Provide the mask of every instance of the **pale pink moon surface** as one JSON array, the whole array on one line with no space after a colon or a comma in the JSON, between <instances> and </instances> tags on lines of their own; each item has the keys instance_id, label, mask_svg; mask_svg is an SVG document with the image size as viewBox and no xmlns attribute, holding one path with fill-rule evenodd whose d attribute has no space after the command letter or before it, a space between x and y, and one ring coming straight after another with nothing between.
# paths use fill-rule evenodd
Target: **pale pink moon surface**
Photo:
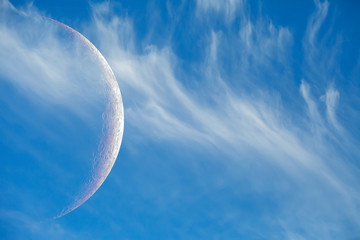
<instances>
[{"instance_id":1,"label":"pale pink moon surface","mask_svg":"<svg viewBox=\"0 0 360 240\"><path fill-rule=\"evenodd\" d=\"M70 33L73 37L78 39L86 48L101 66L104 72L104 82L108 101L107 102L106 109L103 114L103 133L93 160L94 164L93 165L91 176L83 190L75 198L73 203L64 208L55 218L59 218L69 213L79 207L93 195L101 186L109 174L117 158L120 148L122 140L124 125L124 115L123 104L120 90L113 72L106 60L100 52L90 41L77 31L66 25L55 20L49 19Z\"/></svg>"}]
</instances>

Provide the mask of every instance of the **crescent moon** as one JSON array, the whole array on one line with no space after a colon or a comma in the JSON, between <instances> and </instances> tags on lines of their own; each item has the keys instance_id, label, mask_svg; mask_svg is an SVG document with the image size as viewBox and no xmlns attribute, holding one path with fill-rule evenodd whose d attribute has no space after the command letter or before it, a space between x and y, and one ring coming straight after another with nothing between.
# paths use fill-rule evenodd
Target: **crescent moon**
<instances>
[{"instance_id":1,"label":"crescent moon","mask_svg":"<svg viewBox=\"0 0 360 240\"><path fill-rule=\"evenodd\" d=\"M108 100L106 108L103 114L103 134L99 143L97 152L94 159L94 163L92 171L91 178L87 183L85 188L76 198L72 204L65 208L56 216L54 218L59 218L69 213L79 207L93 195L101 186L109 174L115 162L119 152L122 140L124 125L124 115L123 104L120 90L114 74L106 60L100 52L90 41L77 31L66 25L53 19L48 19L63 28L80 41L87 48L100 64L105 73L104 77L105 81Z\"/></svg>"}]
</instances>

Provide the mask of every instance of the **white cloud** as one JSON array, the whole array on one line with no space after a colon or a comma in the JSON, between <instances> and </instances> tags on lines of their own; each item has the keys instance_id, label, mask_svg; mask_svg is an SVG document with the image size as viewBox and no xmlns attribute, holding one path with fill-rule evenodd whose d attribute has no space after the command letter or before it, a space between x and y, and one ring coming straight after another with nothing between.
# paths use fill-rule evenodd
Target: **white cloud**
<instances>
[{"instance_id":1,"label":"white cloud","mask_svg":"<svg viewBox=\"0 0 360 240\"><path fill-rule=\"evenodd\" d=\"M320 2L320 0L315 0L315 5L316 3L317 10L309 19L306 33L307 37L306 38L312 47L316 44L317 36L320 29L328 13L329 6L329 2L328 1Z\"/></svg>"},{"instance_id":2,"label":"white cloud","mask_svg":"<svg viewBox=\"0 0 360 240\"><path fill-rule=\"evenodd\" d=\"M322 118L319 113L317 104L316 103L312 98L310 91L310 86L303 80L302 79L300 87L300 91L307 105L308 109L309 116L311 121L309 122L313 123L312 130L316 133L321 133L324 131L323 126Z\"/></svg>"},{"instance_id":3,"label":"white cloud","mask_svg":"<svg viewBox=\"0 0 360 240\"><path fill-rule=\"evenodd\" d=\"M150 45L143 54L136 51L123 39L134 39L131 35L131 21L112 15L111 9L100 13L96 11L94 17L97 28L89 30L99 44L101 50L107 58L113 69L124 93L125 103L126 121L143 136L148 135L149 139L168 140L182 142L183 146L193 146L195 142L206 149L216 148L234 160L248 161L255 152L262 156L260 161L267 161L281 169L300 184L299 193L312 198L307 192L319 188L329 189L326 194L314 197L314 201L321 202L334 194L338 196L321 209L326 211L338 204L344 205L343 211L331 216L333 222L343 219L358 222L359 218L351 214L356 208L356 200L359 195L353 182L357 178L354 172L343 163L343 156L333 148L334 143L326 137L337 138L330 128L324 123L319 100L310 93L310 85L303 80L300 85L300 93L305 101L295 103L297 109L289 109L281 103L281 97L267 89L276 79L266 78L265 73L272 77L277 76L273 66L275 61L288 69L288 55L292 42L292 34L287 28L274 26L270 21L260 20L254 23L245 17L240 24L239 35L233 36L226 36L220 31L209 30L208 52L200 66L202 88L187 87L176 72L177 58L169 47L157 48ZM303 46L309 57L313 48L307 47L316 43L317 34L326 15L328 6L326 2L322 4L317 2L318 12L311 17L306 36L309 44ZM242 74L234 79L224 79L221 62L227 60L221 53L231 39L234 54L237 58L238 70ZM229 19L233 19L235 12L227 12L226 7L240 2L226 2L222 6L220 2L198 1L197 15L200 8L204 15L208 11L225 12ZM335 124L335 108L338 97L337 90L328 90L326 94L327 115L330 121ZM227 81L236 79L239 86L251 83L252 89L248 92L235 89ZM324 216L312 216L312 205L298 202L307 214L321 221L325 221ZM294 219L306 219L306 215L282 216L290 222L294 221L306 228L308 224ZM313 236L327 236L332 231L311 229ZM281 79L284 84L279 86L285 88L279 90L285 92L293 90L284 86L293 84L290 79ZM293 232L293 224L285 227L293 238L302 238ZM308 116L301 115L302 109L307 109ZM298 90L289 94L298 95ZM111 21L107 20L108 15L112 16ZM181 77L187 76L184 72Z\"/></svg>"},{"instance_id":4,"label":"white cloud","mask_svg":"<svg viewBox=\"0 0 360 240\"><path fill-rule=\"evenodd\" d=\"M199 18L206 16L209 12L211 13L222 14L226 22L229 23L233 21L236 16L238 16L238 14L243 6L243 0L226 0L222 1L212 0L198 0L196 1L197 5L197 14Z\"/></svg>"},{"instance_id":5,"label":"white cloud","mask_svg":"<svg viewBox=\"0 0 360 240\"><path fill-rule=\"evenodd\" d=\"M331 124L338 130L342 129L341 128L337 120L336 115L336 109L338 102L340 98L340 95L338 91L332 87L331 87L327 89L325 95L324 94L321 98L326 104L326 110L328 119Z\"/></svg>"},{"instance_id":6,"label":"white cloud","mask_svg":"<svg viewBox=\"0 0 360 240\"><path fill-rule=\"evenodd\" d=\"M39 17L38 22L33 19L27 23L21 22L28 16L21 16L18 11L7 11L5 7L3 17L10 19L16 18L20 19L18 23L5 20L1 22L0 29L0 36L2 40L0 44L0 50L2 53L0 60L0 68L4 79L8 79L11 84L15 86L33 101L51 103L64 106L71 109L75 113L86 119L88 118L86 114L88 103L101 98L101 90L105 91L98 82L91 81L92 77L99 72L100 66L92 68L86 71L81 70L88 65L94 65L93 59L89 59L86 54L82 54L80 49L85 47L80 45L76 46L67 45L57 38L60 36L59 29L52 22ZM41 45L38 41L38 35L42 35L42 40ZM81 102L81 105L73 104L75 100ZM23 32L18 31L19 27L25 29ZM72 51L66 51L72 47Z\"/></svg>"}]
</instances>

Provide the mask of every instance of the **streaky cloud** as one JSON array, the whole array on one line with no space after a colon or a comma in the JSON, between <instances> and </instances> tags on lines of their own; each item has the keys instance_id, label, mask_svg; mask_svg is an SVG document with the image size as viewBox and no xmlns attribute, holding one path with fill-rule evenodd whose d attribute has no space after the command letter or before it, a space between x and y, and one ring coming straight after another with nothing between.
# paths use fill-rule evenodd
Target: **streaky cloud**
<instances>
[{"instance_id":1,"label":"streaky cloud","mask_svg":"<svg viewBox=\"0 0 360 240\"><path fill-rule=\"evenodd\" d=\"M323 120L328 119L331 125L340 126L336 119L335 110L339 95L337 90L323 88L325 102L319 101L318 90L327 80L326 76L317 81L318 63L321 71L327 69L315 60L322 49L316 50L319 37L319 30L327 15L329 3L316 1L317 10L310 18L304 38L303 45L306 64L304 71L311 81L301 80L300 84L291 79L291 74L279 75L276 71L276 66L281 66L288 72L292 71L289 62L289 53L294 40L289 28L274 25L271 21L259 19L254 22L248 17L242 16L238 31L234 34L226 34L220 30L209 29L207 51L201 63L199 63L201 88L207 91L185 87L180 76L185 77L187 73L177 74L177 57L169 46L158 47L148 44L140 53L135 47L137 42L127 43L134 40L131 20L114 15L109 5L94 6L94 22L97 28L87 30L97 39L100 48L109 60L121 87L124 89L127 106L125 110L129 124L141 134L147 135L149 139L160 141L169 140L180 143L184 146L198 144L205 149L217 149L225 154L228 159L243 162L249 161L256 151L262 157L257 161L267 161L281 169L292 179L300 184L299 194L316 202L328 201L319 211L325 215L313 215L313 205L292 200L303 208L304 212L292 216L285 214L295 209L291 207L283 209L276 221L282 222L287 237L302 238L295 233L296 225L309 230L302 236L329 236L334 232L330 229L318 229L306 220L311 216L322 224L328 220L338 224L348 221L358 224L360 220L353 212L358 212L357 201L359 193L354 184L359 181L356 171L347 165L348 156L343 155L342 151L354 151L349 145L343 144L338 152L336 147L342 137ZM206 20L206 15L212 16L213 12L224 12L227 17L223 20L228 25L232 17L232 13L227 11L226 7L240 2L227 2L223 5L208 1L198 1L195 14ZM291 86L280 90L289 95L297 109L291 109L283 102L281 94L275 89L266 90L271 85L268 81L279 81L278 87ZM224 75L224 62L236 59L237 66L233 71L238 74L232 76ZM237 48L227 55L223 53L228 42L236 43ZM329 216L327 211L340 203L343 207L342 211ZM314 197L309 193L317 189L328 189L324 193ZM329 64L333 64L334 58L329 58ZM299 101L294 95L304 98ZM321 109L326 106L326 115ZM234 81L240 89L234 88ZM316 83L314 92L310 91ZM239 174L245 174L239 168Z\"/></svg>"},{"instance_id":2,"label":"streaky cloud","mask_svg":"<svg viewBox=\"0 0 360 240\"><path fill-rule=\"evenodd\" d=\"M239 12L241 12L244 4L244 0L226 0L219 2L221 1L211 0L196 0L197 15L200 18L206 17L209 13L221 14L222 16L228 24L232 22Z\"/></svg>"}]
</instances>

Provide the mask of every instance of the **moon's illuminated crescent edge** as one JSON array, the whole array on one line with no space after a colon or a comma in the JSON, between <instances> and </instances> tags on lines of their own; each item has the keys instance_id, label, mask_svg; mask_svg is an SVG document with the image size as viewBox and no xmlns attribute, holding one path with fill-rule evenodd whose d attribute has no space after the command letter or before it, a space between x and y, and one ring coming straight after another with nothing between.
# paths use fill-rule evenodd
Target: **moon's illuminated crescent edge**
<instances>
[{"instance_id":1,"label":"moon's illuminated crescent edge","mask_svg":"<svg viewBox=\"0 0 360 240\"><path fill-rule=\"evenodd\" d=\"M71 205L63 209L55 218L59 218L69 213L79 207L86 201L98 190L109 174L115 162L119 152L122 140L124 125L124 113L122 99L120 90L114 74L106 60L100 52L90 41L77 31L62 23L52 19L49 19L69 31L74 37L79 39L88 49L92 54L97 59L105 73L104 77L107 90L108 90L108 100L106 109L103 115L105 118L103 124L103 135L101 140L95 157L92 175L87 185L88 186L75 200Z\"/></svg>"}]
</instances>

